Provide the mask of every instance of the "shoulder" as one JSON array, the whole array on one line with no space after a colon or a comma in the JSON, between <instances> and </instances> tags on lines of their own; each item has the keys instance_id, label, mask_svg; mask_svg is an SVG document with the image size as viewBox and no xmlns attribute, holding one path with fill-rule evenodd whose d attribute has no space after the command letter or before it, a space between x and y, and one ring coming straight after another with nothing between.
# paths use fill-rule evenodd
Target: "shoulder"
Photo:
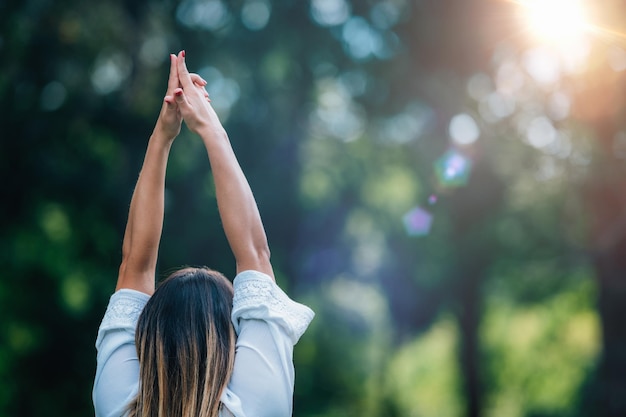
<instances>
[{"instance_id":1,"label":"shoulder","mask_svg":"<svg viewBox=\"0 0 626 417\"><path fill-rule=\"evenodd\" d=\"M122 289L117 291L111 296L105 313L99 329L96 345L98 345L106 332L113 329L128 330L133 333L139 317L150 297L149 295L142 292L130 289Z\"/></svg>"},{"instance_id":2,"label":"shoulder","mask_svg":"<svg viewBox=\"0 0 626 417\"><path fill-rule=\"evenodd\" d=\"M247 319L257 319L275 323L282 327L295 345L314 317L314 312L308 307L293 300L267 275L258 271L248 270L238 274L233 283L234 287L233 312L232 316L236 331L239 333L240 320Z\"/></svg>"}]
</instances>

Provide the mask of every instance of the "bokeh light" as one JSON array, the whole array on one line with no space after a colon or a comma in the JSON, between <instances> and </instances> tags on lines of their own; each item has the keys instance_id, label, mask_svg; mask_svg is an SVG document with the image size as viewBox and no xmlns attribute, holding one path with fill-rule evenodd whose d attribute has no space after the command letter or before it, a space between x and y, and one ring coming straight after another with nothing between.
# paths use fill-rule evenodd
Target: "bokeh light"
<instances>
[{"instance_id":1,"label":"bokeh light","mask_svg":"<svg viewBox=\"0 0 626 417\"><path fill-rule=\"evenodd\" d=\"M341 82L334 78L325 78L317 82L317 103L310 115L311 126L313 133L317 136L329 136L347 142L357 139L363 132L366 126L366 121L364 115L364 111L359 104L355 102L349 92Z\"/></svg>"},{"instance_id":2,"label":"bokeh light","mask_svg":"<svg viewBox=\"0 0 626 417\"><path fill-rule=\"evenodd\" d=\"M452 118L449 125L449 133L453 142L459 145L467 145L476 141L480 135L480 131L474 119L469 115L465 113L461 113Z\"/></svg>"},{"instance_id":3,"label":"bokeh light","mask_svg":"<svg viewBox=\"0 0 626 417\"><path fill-rule=\"evenodd\" d=\"M350 17L351 11L350 4L344 0L312 0L311 5L311 15L314 21L321 26L334 26L342 24Z\"/></svg>"},{"instance_id":4,"label":"bokeh light","mask_svg":"<svg viewBox=\"0 0 626 417\"><path fill-rule=\"evenodd\" d=\"M271 4L266 0L249 0L242 6L241 15L242 22L247 29L254 31L262 30L268 24L271 14Z\"/></svg>"},{"instance_id":5,"label":"bokeh light","mask_svg":"<svg viewBox=\"0 0 626 417\"><path fill-rule=\"evenodd\" d=\"M400 7L401 3L396 2L389 0L381 1L372 6L370 13L371 20L376 27L380 29L385 30L392 28L397 23L401 16L401 11Z\"/></svg>"},{"instance_id":6,"label":"bokeh light","mask_svg":"<svg viewBox=\"0 0 626 417\"><path fill-rule=\"evenodd\" d=\"M415 101L407 106L402 112L386 118L382 118L376 123L377 135L380 140L387 144L402 144L421 139L431 127L435 118L433 109L427 105L419 101Z\"/></svg>"},{"instance_id":7,"label":"bokeh light","mask_svg":"<svg viewBox=\"0 0 626 417\"><path fill-rule=\"evenodd\" d=\"M176 12L176 16L179 21L186 26L192 28L204 29L214 31L222 28L230 21L231 17L227 7L221 0L206 0L202 1L196 0L186 0L178 5Z\"/></svg>"},{"instance_id":8,"label":"bokeh light","mask_svg":"<svg viewBox=\"0 0 626 417\"><path fill-rule=\"evenodd\" d=\"M497 68L495 80L498 92L502 94L512 95L523 89L525 82L525 77L521 69L515 60L511 59L506 59Z\"/></svg>"},{"instance_id":9,"label":"bokeh light","mask_svg":"<svg viewBox=\"0 0 626 417\"><path fill-rule=\"evenodd\" d=\"M538 46L527 51L523 57L523 64L526 71L537 83L550 86L556 83L560 80L562 67L559 57L552 49L545 46Z\"/></svg>"},{"instance_id":10,"label":"bokeh light","mask_svg":"<svg viewBox=\"0 0 626 417\"><path fill-rule=\"evenodd\" d=\"M494 88L493 82L490 76L486 74L481 72L475 74L470 77L467 83L467 92L474 100L479 101L484 100L489 94L493 92Z\"/></svg>"},{"instance_id":11,"label":"bokeh light","mask_svg":"<svg viewBox=\"0 0 626 417\"><path fill-rule=\"evenodd\" d=\"M91 75L91 83L97 93L105 95L114 91L120 88L123 82L127 79L131 72L132 64L127 56L119 52L110 53L102 52L96 60L95 67Z\"/></svg>"},{"instance_id":12,"label":"bokeh light","mask_svg":"<svg viewBox=\"0 0 626 417\"><path fill-rule=\"evenodd\" d=\"M551 121L547 117L541 116L532 120L528 126L526 136L528 143L534 147L539 148L543 148L553 143L557 136L557 131Z\"/></svg>"},{"instance_id":13,"label":"bokeh light","mask_svg":"<svg viewBox=\"0 0 626 417\"><path fill-rule=\"evenodd\" d=\"M479 109L481 116L485 121L494 122L512 115L516 109L516 102L515 97L507 94L503 94L497 91L492 93L484 100L480 102Z\"/></svg>"},{"instance_id":14,"label":"bokeh light","mask_svg":"<svg viewBox=\"0 0 626 417\"><path fill-rule=\"evenodd\" d=\"M384 59L389 57L393 52L393 48L388 44L378 31L374 28L362 17L352 17L343 26L342 34L343 46L347 53L356 60L366 60L373 57Z\"/></svg>"},{"instance_id":15,"label":"bokeh light","mask_svg":"<svg viewBox=\"0 0 626 417\"><path fill-rule=\"evenodd\" d=\"M398 415L411 416L448 417L464 415L463 393L460 389L463 376L460 368L454 358L458 354L459 344L462 340L458 326L451 315L445 314L438 318L424 333L412 340L405 342L399 349L396 355L390 359L389 382L389 389L390 395L397 403ZM517 414L502 414L497 417L505 416L510 417ZM492 417L488 413L485 417Z\"/></svg>"},{"instance_id":16,"label":"bokeh light","mask_svg":"<svg viewBox=\"0 0 626 417\"><path fill-rule=\"evenodd\" d=\"M143 63L151 67L156 67L162 64L168 57L168 46L165 37L159 35L155 35L148 38L143 42L140 51L140 58Z\"/></svg>"},{"instance_id":17,"label":"bokeh light","mask_svg":"<svg viewBox=\"0 0 626 417\"><path fill-rule=\"evenodd\" d=\"M224 77L220 70L211 66L199 69L198 74L204 78L207 82L206 90L211 94L212 99L211 103L220 117L224 119L228 118L231 108L236 104L239 99L241 94L241 90L237 81L231 78Z\"/></svg>"},{"instance_id":18,"label":"bokeh light","mask_svg":"<svg viewBox=\"0 0 626 417\"><path fill-rule=\"evenodd\" d=\"M47 111L52 111L56 110L62 106L65 100L67 95L67 91L64 85L57 81L52 81L46 85L43 89L41 93L40 99L40 103L42 110Z\"/></svg>"}]
</instances>

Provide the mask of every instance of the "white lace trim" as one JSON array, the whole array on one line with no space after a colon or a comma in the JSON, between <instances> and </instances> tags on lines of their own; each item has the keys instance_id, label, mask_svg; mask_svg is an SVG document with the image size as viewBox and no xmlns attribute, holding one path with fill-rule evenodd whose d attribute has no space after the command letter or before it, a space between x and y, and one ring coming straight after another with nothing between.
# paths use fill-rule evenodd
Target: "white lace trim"
<instances>
[{"instance_id":1,"label":"white lace trim","mask_svg":"<svg viewBox=\"0 0 626 417\"><path fill-rule=\"evenodd\" d=\"M236 277L234 283L235 293L233 303L233 323L238 332L239 319L271 319L283 326L295 345L314 317L314 313L309 307L291 300L273 281L270 277L257 271L244 271Z\"/></svg>"},{"instance_id":2,"label":"white lace trim","mask_svg":"<svg viewBox=\"0 0 626 417\"><path fill-rule=\"evenodd\" d=\"M238 334L239 331L239 319L252 319L271 320L282 326L295 344L306 330L315 314L309 307L291 300L275 283L269 276L257 271L245 271L237 275L234 281L234 294L232 320ZM104 331L114 328L134 330L139 317L150 296L138 291L123 288L112 295L99 330L98 340Z\"/></svg>"},{"instance_id":3,"label":"white lace trim","mask_svg":"<svg viewBox=\"0 0 626 417\"><path fill-rule=\"evenodd\" d=\"M100 326L98 339L100 339L103 331L115 328L135 329L140 314L151 296L138 291L127 289L122 289L113 294L110 299L108 306Z\"/></svg>"}]
</instances>

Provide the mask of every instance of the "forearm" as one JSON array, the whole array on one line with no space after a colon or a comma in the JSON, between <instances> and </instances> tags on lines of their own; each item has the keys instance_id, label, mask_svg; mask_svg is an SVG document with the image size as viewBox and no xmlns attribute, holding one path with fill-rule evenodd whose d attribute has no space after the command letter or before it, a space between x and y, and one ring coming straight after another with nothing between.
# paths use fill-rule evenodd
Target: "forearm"
<instances>
[{"instance_id":1,"label":"forearm","mask_svg":"<svg viewBox=\"0 0 626 417\"><path fill-rule=\"evenodd\" d=\"M236 260L238 272L249 269L265 273L273 278L269 249L265 233L253 194L234 154L227 135L222 126L216 113L210 104L210 100L205 90L196 86L187 69L184 59L184 53L180 52L177 62L178 74L181 86L173 91L181 113L190 130L200 135L207 149L214 177L218 207L225 233Z\"/></svg>"},{"instance_id":2,"label":"forearm","mask_svg":"<svg viewBox=\"0 0 626 417\"><path fill-rule=\"evenodd\" d=\"M149 141L143 165L131 201L128 221L123 242L122 261L120 268L117 289L124 288L132 288L150 294L154 291L154 277L163 222L165 175L168 157L172 142L162 137L155 131Z\"/></svg>"},{"instance_id":3,"label":"forearm","mask_svg":"<svg viewBox=\"0 0 626 417\"><path fill-rule=\"evenodd\" d=\"M201 136L207 149L214 179L218 206L219 211L225 233L237 263L237 272L250 269L265 273L274 278L270 260L270 253L265 232L255 199L247 180L235 156L226 132L221 129L219 131L201 132Z\"/></svg>"}]
</instances>

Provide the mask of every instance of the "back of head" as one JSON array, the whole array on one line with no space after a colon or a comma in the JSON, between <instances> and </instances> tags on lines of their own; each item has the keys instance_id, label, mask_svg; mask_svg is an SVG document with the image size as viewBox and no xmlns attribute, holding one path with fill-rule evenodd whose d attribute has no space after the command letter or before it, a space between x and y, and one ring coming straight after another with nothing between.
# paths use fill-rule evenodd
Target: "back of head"
<instances>
[{"instance_id":1,"label":"back of head","mask_svg":"<svg viewBox=\"0 0 626 417\"><path fill-rule=\"evenodd\" d=\"M131 406L130 417L217 417L219 409L219 398L231 375L234 358L235 334L230 318L232 307L233 291L232 284L221 274L206 268L184 268L170 275L157 289L146 305L139 319L135 338L140 366L140 384L138 396Z\"/></svg>"}]
</instances>

